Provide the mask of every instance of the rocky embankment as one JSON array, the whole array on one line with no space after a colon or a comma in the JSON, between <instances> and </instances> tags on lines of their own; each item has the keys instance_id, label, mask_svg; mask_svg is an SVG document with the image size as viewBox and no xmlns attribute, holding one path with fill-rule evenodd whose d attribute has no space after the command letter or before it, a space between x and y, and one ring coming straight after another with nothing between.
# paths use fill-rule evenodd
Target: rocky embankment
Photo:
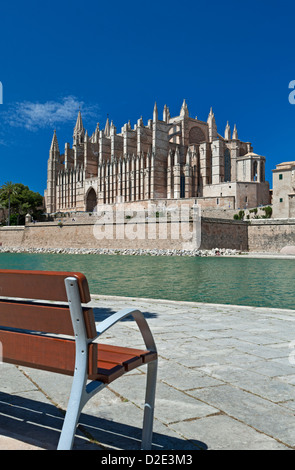
<instances>
[{"instance_id":1,"label":"rocky embankment","mask_svg":"<svg viewBox=\"0 0 295 470\"><path fill-rule=\"evenodd\" d=\"M157 249L124 249L84 248L40 248L6 247L0 247L0 253L23 253L56 254L83 254L106 255L129 255L138 256L142 255L149 256L189 256L193 257L216 256L230 256L243 254L241 251L234 249L224 249L216 248L208 250L202 250L198 249L192 250L179 250L173 249L169 250Z\"/></svg>"}]
</instances>

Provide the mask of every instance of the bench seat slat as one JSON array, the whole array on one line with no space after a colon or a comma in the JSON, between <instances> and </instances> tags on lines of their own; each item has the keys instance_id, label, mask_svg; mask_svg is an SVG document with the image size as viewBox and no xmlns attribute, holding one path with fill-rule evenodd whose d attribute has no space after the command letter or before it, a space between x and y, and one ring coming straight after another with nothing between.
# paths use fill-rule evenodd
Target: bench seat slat
<instances>
[{"instance_id":1,"label":"bench seat slat","mask_svg":"<svg viewBox=\"0 0 295 470\"><path fill-rule=\"evenodd\" d=\"M6 301L0 300L0 327L7 327L19 329L36 331L50 333L60 334L73 336L74 333L70 313L68 306L53 305L33 303L20 301ZM93 339L96 335L96 328L92 309L88 308L83 308L84 319L87 332L87 337Z\"/></svg>"},{"instance_id":2,"label":"bench seat slat","mask_svg":"<svg viewBox=\"0 0 295 470\"><path fill-rule=\"evenodd\" d=\"M41 335L11 331L0 330L0 339L2 346L3 362L11 363L68 375L73 375L75 364L75 341L70 339L63 339ZM92 374L97 372L97 349L95 344L91 344L89 348L89 368L88 373Z\"/></svg>"},{"instance_id":3,"label":"bench seat slat","mask_svg":"<svg viewBox=\"0 0 295 470\"><path fill-rule=\"evenodd\" d=\"M2 344L3 361L6 362L68 375L73 375L75 363L75 341L70 339L64 339L41 335L3 330L0 329L0 340ZM88 375L90 380L98 380L108 384L125 373L141 365L156 359L157 354L151 351L142 350L94 343L90 343L88 353L89 357L88 364Z\"/></svg>"},{"instance_id":4,"label":"bench seat slat","mask_svg":"<svg viewBox=\"0 0 295 470\"><path fill-rule=\"evenodd\" d=\"M1 327L7 327L19 329L54 333L58 334L73 335L73 328L69 310L68 307L53 306L16 302L10 302L0 301L0 323Z\"/></svg>"},{"instance_id":5,"label":"bench seat slat","mask_svg":"<svg viewBox=\"0 0 295 470\"><path fill-rule=\"evenodd\" d=\"M98 361L97 367L97 371L95 375L91 377L91 375L89 378L100 381L106 384L108 384L120 377L124 374L125 370L123 365L115 363L110 362Z\"/></svg>"},{"instance_id":6,"label":"bench seat slat","mask_svg":"<svg viewBox=\"0 0 295 470\"><path fill-rule=\"evenodd\" d=\"M154 360L157 358L157 353L152 351L138 349L118 346L103 344L99 343L98 346L98 351L102 350L107 352L114 353L116 352L120 354L129 354L135 356L139 356L141 357L144 364L145 364Z\"/></svg>"},{"instance_id":7,"label":"bench seat slat","mask_svg":"<svg viewBox=\"0 0 295 470\"><path fill-rule=\"evenodd\" d=\"M143 364L145 364L156 359L158 353L150 351L131 348L110 345L102 344L98 344L98 371L96 380L99 380L105 383L110 383L121 375ZM114 367L116 363L118 367Z\"/></svg>"},{"instance_id":8,"label":"bench seat slat","mask_svg":"<svg viewBox=\"0 0 295 470\"><path fill-rule=\"evenodd\" d=\"M82 303L87 303L91 300L88 283L86 278L82 273L72 272L38 271L16 270L0 270L0 296L5 297L14 297L21 298L57 301L67 301L67 296L64 281L66 277L75 277L77 280Z\"/></svg>"},{"instance_id":9,"label":"bench seat slat","mask_svg":"<svg viewBox=\"0 0 295 470\"><path fill-rule=\"evenodd\" d=\"M126 352L122 351L121 353L117 352L106 351L98 345L98 360L101 361L99 360L106 362L114 362L116 363L124 366L125 371L129 371L143 364L143 360L142 357L126 353Z\"/></svg>"}]
</instances>

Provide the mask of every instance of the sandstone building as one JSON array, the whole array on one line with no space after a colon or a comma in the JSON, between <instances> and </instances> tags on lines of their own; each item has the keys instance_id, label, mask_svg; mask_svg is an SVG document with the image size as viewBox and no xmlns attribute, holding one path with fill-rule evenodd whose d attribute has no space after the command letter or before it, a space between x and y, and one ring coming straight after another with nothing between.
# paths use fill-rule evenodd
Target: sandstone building
<instances>
[{"instance_id":1,"label":"sandstone building","mask_svg":"<svg viewBox=\"0 0 295 470\"><path fill-rule=\"evenodd\" d=\"M265 157L255 154L250 142L241 142L235 125L232 133L228 123L223 136L218 133L214 114L211 108L207 122L190 117L187 105L184 100L179 116L171 117L168 106L164 107L162 119L159 118L157 105L154 106L153 117L145 126L141 117L132 129L130 123L125 124L119 134L113 123L108 118L104 129L99 129L99 123L91 137L84 128L80 110L73 134L73 146L66 142L64 153L60 153L56 132L54 132L49 154L47 184L45 199L47 213L75 211L93 212L96 205L138 201L177 200L187 198L197 198L201 207L238 209L254 207L269 203L269 186L265 179Z\"/></svg>"},{"instance_id":2,"label":"sandstone building","mask_svg":"<svg viewBox=\"0 0 295 470\"><path fill-rule=\"evenodd\" d=\"M273 172L273 199L272 203L273 207L273 212L272 214L274 218L291 218L295 217L295 161L285 162L278 164Z\"/></svg>"}]
</instances>

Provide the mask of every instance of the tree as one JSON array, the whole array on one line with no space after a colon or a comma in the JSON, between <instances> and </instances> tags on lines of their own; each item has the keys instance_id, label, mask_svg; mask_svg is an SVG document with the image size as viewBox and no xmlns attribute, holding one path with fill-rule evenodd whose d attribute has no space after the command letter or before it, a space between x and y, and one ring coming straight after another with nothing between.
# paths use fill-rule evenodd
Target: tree
<instances>
[{"instance_id":1,"label":"tree","mask_svg":"<svg viewBox=\"0 0 295 470\"><path fill-rule=\"evenodd\" d=\"M5 199L9 200L8 201L8 223L6 224L10 225L11 205L11 198L16 194L16 190L15 185L11 182L6 182L1 188L1 192L0 196L2 204L5 208Z\"/></svg>"},{"instance_id":2,"label":"tree","mask_svg":"<svg viewBox=\"0 0 295 470\"><path fill-rule=\"evenodd\" d=\"M13 224L24 223L26 213L30 213L34 219L40 219L43 212L43 197L39 193L31 191L28 186L18 183L12 184L11 182L9 187L8 185L9 191L7 189L7 183L0 188L0 202L2 206L8 208L8 226L11 220Z\"/></svg>"}]
</instances>

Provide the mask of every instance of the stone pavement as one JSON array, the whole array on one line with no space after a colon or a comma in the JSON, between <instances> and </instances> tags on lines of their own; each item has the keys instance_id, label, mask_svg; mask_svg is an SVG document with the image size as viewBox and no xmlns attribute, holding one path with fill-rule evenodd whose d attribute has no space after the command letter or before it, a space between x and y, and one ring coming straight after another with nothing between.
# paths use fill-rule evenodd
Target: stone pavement
<instances>
[{"instance_id":1,"label":"stone pavement","mask_svg":"<svg viewBox=\"0 0 295 470\"><path fill-rule=\"evenodd\" d=\"M119 309L134 306L142 310L153 332L160 356L154 425L153 450L159 450L281 450L295 449L295 343L295 311L287 310L140 299L93 296L92 302L97 323ZM72 378L65 376L7 364L0 364L0 449L52 449L56 448L70 389ZM145 379L145 366L117 380L89 401L83 411L75 440L74 448L100 450L121 449L131 450L140 449L140 442ZM124 344L124 339L135 347L142 347L142 341L135 322L127 319L106 332L102 338L104 342Z\"/></svg>"}]
</instances>

